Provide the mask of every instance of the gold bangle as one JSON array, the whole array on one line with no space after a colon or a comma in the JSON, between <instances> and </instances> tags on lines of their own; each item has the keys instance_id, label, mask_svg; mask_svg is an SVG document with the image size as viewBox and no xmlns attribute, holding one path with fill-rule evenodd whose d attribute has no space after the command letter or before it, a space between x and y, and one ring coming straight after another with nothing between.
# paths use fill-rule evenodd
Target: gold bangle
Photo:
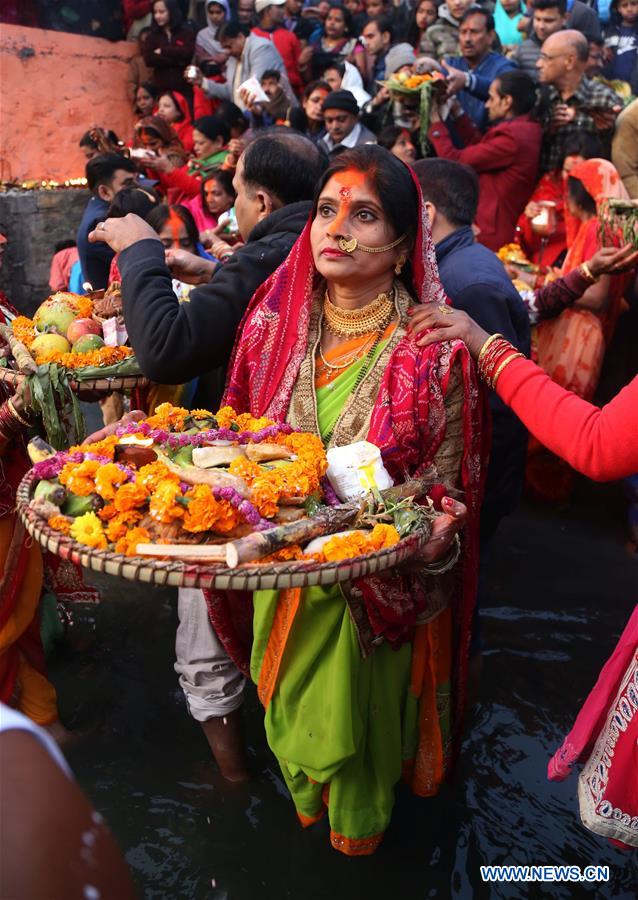
<instances>
[{"instance_id":1,"label":"gold bangle","mask_svg":"<svg viewBox=\"0 0 638 900\"><path fill-rule=\"evenodd\" d=\"M524 353L517 352L508 356L499 366L494 374L491 379L491 385L492 389L495 389L499 377L502 372L514 359L519 358L524 358Z\"/></svg>"},{"instance_id":2,"label":"gold bangle","mask_svg":"<svg viewBox=\"0 0 638 900\"><path fill-rule=\"evenodd\" d=\"M31 423L20 415L15 408L10 397L9 399L8 397L7 402L8 409L10 413L19 423L25 427L29 427Z\"/></svg>"},{"instance_id":3,"label":"gold bangle","mask_svg":"<svg viewBox=\"0 0 638 900\"><path fill-rule=\"evenodd\" d=\"M477 363L480 365L483 358L490 345L496 340L503 337L503 335L499 333L495 333L488 338L483 345L480 351L478 356Z\"/></svg>"},{"instance_id":4,"label":"gold bangle","mask_svg":"<svg viewBox=\"0 0 638 900\"><path fill-rule=\"evenodd\" d=\"M594 276L589 267L586 261L580 264L580 270L582 275L592 284L598 281L598 276Z\"/></svg>"}]
</instances>

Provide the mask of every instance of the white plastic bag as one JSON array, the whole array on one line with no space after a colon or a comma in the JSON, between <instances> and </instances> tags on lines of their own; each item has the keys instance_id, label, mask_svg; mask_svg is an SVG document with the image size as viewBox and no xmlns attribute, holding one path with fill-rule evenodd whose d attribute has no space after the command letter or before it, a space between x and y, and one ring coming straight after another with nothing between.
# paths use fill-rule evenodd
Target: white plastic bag
<instances>
[{"instance_id":1,"label":"white plastic bag","mask_svg":"<svg viewBox=\"0 0 638 900\"><path fill-rule=\"evenodd\" d=\"M332 448L327 451L328 468L327 476L338 497L344 502L357 499L369 493L372 488L382 490L392 486L393 482L382 461L380 450L367 440L343 446Z\"/></svg>"}]
</instances>

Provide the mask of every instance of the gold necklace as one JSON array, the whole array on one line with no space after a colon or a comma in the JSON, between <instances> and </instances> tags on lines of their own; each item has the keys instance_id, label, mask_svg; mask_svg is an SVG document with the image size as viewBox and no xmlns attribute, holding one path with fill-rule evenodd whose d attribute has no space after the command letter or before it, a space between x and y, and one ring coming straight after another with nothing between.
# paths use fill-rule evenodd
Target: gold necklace
<instances>
[{"instance_id":1,"label":"gold necklace","mask_svg":"<svg viewBox=\"0 0 638 900\"><path fill-rule=\"evenodd\" d=\"M334 334L344 337L354 337L385 329L395 311L393 293L391 297L385 293L379 294L372 302L361 308L353 309L344 309L333 304L326 289L324 300L323 314L326 327Z\"/></svg>"},{"instance_id":2,"label":"gold necklace","mask_svg":"<svg viewBox=\"0 0 638 900\"><path fill-rule=\"evenodd\" d=\"M328 362L324 356L320 339L318 349L321 362L328 371L326 376L330 379L336 377L336 374L348 368L356 361L364 356L368 350L376 334L372 333L362 346L349 355L346 362L341 364L332 364Z\"/></svg>"}]
</instances>

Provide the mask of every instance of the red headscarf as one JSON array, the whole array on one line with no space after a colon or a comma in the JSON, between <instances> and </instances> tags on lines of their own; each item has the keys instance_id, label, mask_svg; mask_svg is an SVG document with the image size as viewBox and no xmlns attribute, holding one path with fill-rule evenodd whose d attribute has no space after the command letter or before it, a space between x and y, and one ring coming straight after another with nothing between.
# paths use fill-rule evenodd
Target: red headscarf
<instances>
[{"instance_id":1,"label":"red headscarf","mask_svg":"<svg viewBox=\"0 0 638 900\"><path fill-rule=\"evenodd\" d=\"M478 386L473 365L465 345L458 341L420 348L405 336L396 347L385 370L371 417L368 439L381 449L384 461L396 482L422 473L431 463L446 434L445 397L453 364L458 364L464 394L463 415L463 444L460 483L468 510L468 526L464 541L464 559L460 567L457 593L453 599L457 666L455 674L456 722L460 723L465 697L466 667L472 614L475 600L478 557L478 518L486 467L483 395ZM314 265L310 240L311 218L286 259L255 294L245 314L234 351L225 401L237 410L282 420L286 417L293 388L307 349L311 306L321 278ZM357 580L353 585L361 596L373 634L397 646L412 638L415 626L428 602L419 579L395 570L390 578L372 577ZM412 258L413 294L419 302L448 303L440 281L428 218L416 177L409 169L418 195L419 220ZM241 669L247 672L249 647L242 640L237 616L247 616L247 598L205 591L214 628Z\"/></svg>"}]
</instances>

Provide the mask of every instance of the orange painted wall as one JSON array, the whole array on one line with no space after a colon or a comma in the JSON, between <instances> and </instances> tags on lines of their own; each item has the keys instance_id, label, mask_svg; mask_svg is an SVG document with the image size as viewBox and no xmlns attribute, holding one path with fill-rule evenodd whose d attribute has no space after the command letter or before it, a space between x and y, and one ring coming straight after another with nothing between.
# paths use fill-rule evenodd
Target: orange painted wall
<instances>
[{"instance_id":1,"label":"orange painted wall","mask_svg":"<svg viewBox=\"0 0 638 900\"><path fill-rule=\"evenodd\" d=\"M0 28L0 180L53 179L60 181L83 176L86 161L78 146L79 137L93 124L113 129L127 143L131 136L134 119L126 94L128 61L138 48L135 43L109 41L102 39L3 24Z\"/></svg>"}]
</instances>

